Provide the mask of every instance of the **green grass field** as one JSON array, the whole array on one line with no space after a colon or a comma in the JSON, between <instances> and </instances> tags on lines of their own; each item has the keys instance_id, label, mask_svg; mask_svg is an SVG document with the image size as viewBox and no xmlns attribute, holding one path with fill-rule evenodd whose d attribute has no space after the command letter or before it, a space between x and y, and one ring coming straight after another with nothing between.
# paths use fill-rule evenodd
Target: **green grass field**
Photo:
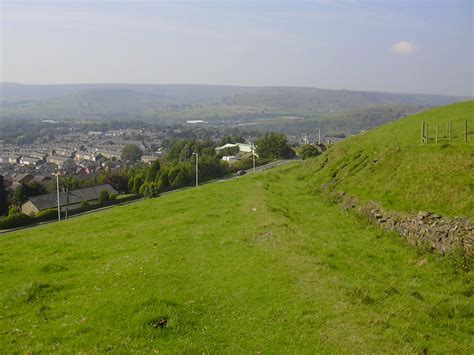
<instances>
[{"instance_id":1,"label":"green grass field","mask_svg":"<svg viewBox=\"0 0 474 355\"><path fill-rule=\"evenodd\" d=\"M377 201L389 210L427 210L448 216L465 215L474 220L474 101L470 100L427 111L395 121L337 144L320 157L312 162L313 167L311 173L315 187L327 184L331 189L343 191L356 196L363 200ZM422 119L428 124L430 141L426 144L420 144ZM452 122L452 141L448 142L445 134L448 121ZM464 143L464 122L468 121L468 143ZM439 125L439 143L435 143L435 127Z\"/></svg>"},{"instance_id":2,"label":"green grass field","mask_svg":"<svg viewBox=\"0 0 474 355\"><path fill-rule=\"evenodd\" d=\"M446 258L416 251L395 236L386 234L365 221L344 213L339 207L324 203L313 194L307 164L296 164L291 166L202 187L49 225L5 235L0 240L0 352L103 352L157 351L170 352L276 352L283 353L326 352L387 353L414 352L449 352L470 353L473 349L472 274L454 274ZM159 319L166 319L167 325L161 329Z\"/></svg>"},{"instance_id":3,"label":"green grass field","mask_svg":"<svg viewBox=\"0 0 474 355\"><path fill-rule=\"evenodd\" d=\"M0 353L70 352L259 353L453 353L470 354L474 352L473 272L459 272L453 267L451 259L410 247L401 239L326 201L316 188L325 183L365 199L378 201L391 209L429 209L446 215L465 214L472 217L472 185L473 143L463 144L455 134L455 142L445 146L431 144L420 146L417 130L421 117L431 124L455 117L455 128L464 117L472 122L472 101L450 106L407 118L343 142L316 159L182 191L160 197L6 235L0 236Z\"/></svg>"}]
</instances>

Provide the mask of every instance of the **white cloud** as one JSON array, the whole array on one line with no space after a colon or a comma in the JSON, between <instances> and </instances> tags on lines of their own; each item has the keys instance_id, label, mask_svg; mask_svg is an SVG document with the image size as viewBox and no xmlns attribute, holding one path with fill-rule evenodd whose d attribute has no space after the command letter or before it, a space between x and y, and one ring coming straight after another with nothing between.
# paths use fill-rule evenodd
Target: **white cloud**
<instances>
[{"instance_id":1,"label":"white cloud","mask_svg":"<svg viewBox=\"0 0 474 355\"><path fill-rule=\"evenodd\" d=\"M398 54L409 54L414 52L418 49L417 48L413 43L406 41L400 41L391 46L391 51Z\"/></svg>"}]
</instances>

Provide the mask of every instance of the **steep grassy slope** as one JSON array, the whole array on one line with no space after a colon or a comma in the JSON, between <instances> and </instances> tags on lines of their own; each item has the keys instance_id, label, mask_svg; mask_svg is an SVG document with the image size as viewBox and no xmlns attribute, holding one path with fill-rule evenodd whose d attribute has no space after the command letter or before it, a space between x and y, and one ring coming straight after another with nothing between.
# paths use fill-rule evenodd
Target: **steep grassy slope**
<instances>
[{"instance_id":1,"label":"steep grassy slope","mask_svg":"<svg viewBox=\"0 0 474 355\"><path fill-rule=\"evenodd\" d=\"M388 209L405 210L427 210L450 216L462 214L474 219L474 101L467 101L435 109L401 119L368 132L346 140L336 145L312 162L312 176L315 187L325 186L330 189L345 191L366 200L378 201ZM427 121L430 140L428 144L420 144L420 129L422 120ZM450 144L445 137L448 121L452 122L453 137ZM468 120L468 144L464 143L464 123ZM434 143L436 125L440 128L439 145Z\"/></svg>"},{"instance_id":2,"label":"steep grassy slope","mask_svg":"<svg viewBox=\"0 0 474 355\"><path fill-rule=\"evenodd\" d=\"M129 352L133 351L254 353L259 352L295 353L390 353L407 352L472 353L473 315L471 299L473 291L472 274L453 274L447 259L414 250L396 237L387 234L335 206L327 205L312 193L311 178L307 164L295 164L277 170L193 189L63 222L1 236L0 244L0 352L91 352L100 351ZM161 329L159 322L165 318L168 324Z\"/></svg>"}]
</instances>

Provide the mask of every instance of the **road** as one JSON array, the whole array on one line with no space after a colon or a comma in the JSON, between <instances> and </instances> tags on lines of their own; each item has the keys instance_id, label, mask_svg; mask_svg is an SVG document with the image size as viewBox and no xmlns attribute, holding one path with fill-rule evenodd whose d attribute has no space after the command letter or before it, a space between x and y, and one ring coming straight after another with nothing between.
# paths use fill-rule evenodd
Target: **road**
<instances>
[{"instance_id":1,"label":"road","mask_svg":"<svg viewBox=\"0 0 474 355\"><path fill-rule=\"evenodd\" d=\"M246 170L246 172L251 174L261 172L269 169L287 164L292 162L299 161L294 159L288 160L281 160L270 163L257 167L256 167L255 171L251 169ZM69 219L112 208L119 206L122 206L139 202L144 200L144 198L140 198L135 200L119 203L112 205L99 208L85 212L76 214L69 216ZM32 228L52 223L56 223L58 220L52 220L26 226L4 230L0 230L0 234L5 234L24 229ZM225 178L208 181L200 185L204 185L226 181L231 179L240 178L240 176L235 175L231 175ZM161 192L160 196L178 192L189 189L194 188L194 186L190 186L162 193Z\"/></svg>"}]
</instances>

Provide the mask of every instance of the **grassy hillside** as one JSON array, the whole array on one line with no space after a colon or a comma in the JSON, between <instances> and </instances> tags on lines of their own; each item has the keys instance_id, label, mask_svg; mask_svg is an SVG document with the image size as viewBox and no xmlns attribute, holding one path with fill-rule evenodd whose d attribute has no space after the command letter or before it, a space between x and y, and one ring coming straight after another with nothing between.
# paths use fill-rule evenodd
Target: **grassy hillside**
<instances>
[{"instance_id":1,"label":"grassy hillside","mask_svg":"<svg viewBox=\"0 0 474 355\"><path fill-rule=\"evenodd\" d=\"M345 191L362 199L377 201L389 209L402 210L428 210L449 216L464 215L474 219L474 101L471 100L446 106L403 118L337 144L320 157L312 162L312 180L316 188L323 186L339 191ZM427 121L430 140L428 144L420 144L421 120ZM448 121L452 122L453 136L450 144L446 137L446 128ZM464 123L467 119L469 137L468 144L464 143ZM435 144L435 127L439 126L439 144Z\"/></svg>"},{"instance_id":2,"label":"grassy hillside","mask_svg":"<svg viewBox=\"0 0 474 355\"><path fill-rule=\"evenodd\" d=\"M416 251L394 236L386 234L365 221L344 213L339 207L326 204L313 193L309 165L296 163L291 166L168 195L162 197L0 237L0 352L97 352L210 352L249 353L262 352L293 353L384 353L407 352L473 353L472 274L453 274L448 259Z\"/></svg>"},{"instance_id":3,"label":"grassy hillside","mask_svg":"<svg viewBox=\"0 0 474 355\"><path fill-rule=\"evenodd\" d=\"M473 185L474 141L464 144L461 139L461 122L467 119L473 131L473 101L452 105L405 118L338 144L316 159L233 180L211 184L61 222L0 236L0 352L169 352L383 353L472 353L474 329L472 301L474 272L461 272L453 268L452 259L414 249L394 235L387 234L374 225L329 203L317 192L322 185L382 203L388 208L401 210L426 209L447 215L473 215ZM419 128L421 119L428 121L431 133L435 125L453 121L453 143L420 145Z\"/></svg>"}]
</instances>

